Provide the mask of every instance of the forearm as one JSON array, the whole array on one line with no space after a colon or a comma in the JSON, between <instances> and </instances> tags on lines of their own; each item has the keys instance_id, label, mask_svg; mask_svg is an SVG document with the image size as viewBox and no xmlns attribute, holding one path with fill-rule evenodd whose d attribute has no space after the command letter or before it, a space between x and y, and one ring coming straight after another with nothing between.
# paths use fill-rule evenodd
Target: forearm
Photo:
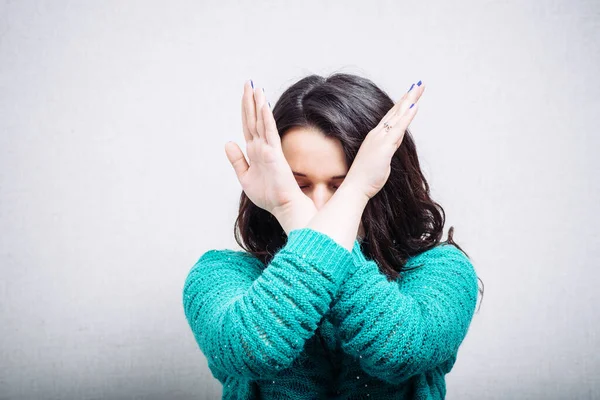
<instances>
[{"instance_id":1,"label":"forearm","mask_svg":"<svg viewBox=\"0 0 600 400\"><path fill-rule=\"evenodd\" d=\"M478 292L477 275L469 259L456 246L440 245L409 258L401 279L391 281L381 272L375 261L366 261L345 280L329 315L337 326L342 351L354 357L359 357L364 372L393 384L398 384L417 374L427 371L456 355L457 350L465 337L475 310ZM378 320L376 325L367 322Z\"/></svg>"},{"instance_id":2,"label":"forearm","mask_svg":"<svg viewBox=\"0 0 600 400\"><path fill-rule=\"evenodd\" d=\"M363 212L368 200L366 196L359 191L354 189L350 184L343 183L329 200L317 214L311 219L306 227L325 234L330 237L339 244L351 252L355 241Z\"/></svg>"},{"instance_id":3,"label":"forearm","mask_svg":"<svg viewBox=\"0 0 600 400\"><path fill-rule=\"evenodd\" d=\"M183 292L184 312L200 347L208 359L210 369L216 373L215 377L227 374L255 379L275 376L283 369L288 368L302 352L305 342L312 337L338 291L342 281L346 279L352 263L352 255L330 238L317 232L306 229L291 232L288 242L274 256L265 269L260 260L242 253L228 250L210 251L204 254L188 274Z\"/></svg>"},{"instance_id":4,"label":"forearm","mask_svg":"<svg viewBox=\"0 0 600 400\"><path fill-rule=\"evenodd\" d=\"M361 191L357 190L349 183L344 182L325 205L318 212L312 201L307 197L290 203L280 208L273 210L274 215L288 236L292 230L305 228L309 228L327 235L348 250L352 250L359 228L362 214L369 199Z\"/></svg>"}]
</instances>

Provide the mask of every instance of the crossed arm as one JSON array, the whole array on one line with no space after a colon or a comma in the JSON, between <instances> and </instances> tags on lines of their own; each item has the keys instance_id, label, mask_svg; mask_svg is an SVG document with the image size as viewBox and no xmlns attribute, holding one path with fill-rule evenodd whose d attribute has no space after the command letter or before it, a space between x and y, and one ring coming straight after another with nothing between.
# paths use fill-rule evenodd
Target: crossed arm
<instances>
[{"instance_id":1,"label":"crossed arm","mask_svg":"<svg viewBox=\"0 0 600 400\"><path fill-rule=\"evenodd\" d=\"M364 257L356 241L351 253L325 235L311 229L299 229L291 232L286 246L277 253L267 268L261 273L257 260L240 252L212 250L204 254L188 274L183 293L184 310L197 342L207 358L209 366L217 378L231 375L252 378L268 378L289 367L302 351L306 341L312 337L323 316L329 311L338 329L343 351L357 359L366 373L393 384L400 383L449 359L455 354L466 334L475 308L477 296L477 279L471 263L455 246L441 245L412 258L407 266L423 265L417 269L405 272L399 280L390 282L379 270L376 263Z\"/></svg>"},{"instance_id":2,"label":"crossed arm","mask_svg":"<svg viewBox=\"0 0 600 400\"><path fill-rule=\"evenodd\" d=\"M192 268L186 280L183 290L183 302L185 314L199 346L207 358L209 367L217 379L224 380L225 376L233 376L256 379L274 377L280 371L289 367L303 350L306 341L314 335L319 322L328 311L339 289L342 280L346 278L352 263L352 254L327 236L310 229L299 229L291 232L286 245L277 252L269 264L261 271L259 260L248 254L229 250L212 250L205 253Z\"/></svg>"},{"instance_id":3,"label":"crossed arm","mask_svg":"<svg viewBox=\"0 0 600 400\"><path fill-rule=\"evenodd\" d=\"M376 262L365 258L355 238L366 201L360 196L353 197L352 187L342 185L319 212L306 208L304 216L278 214L278 219L288 232L288 243L276 255L262 273L257 263L224 257L222 252L209 252L201 258L188 277L184 290L184 304L187 318L212 370L218 373L255 378L269 377L290 366L302 351L305 343L314 333L320 320L331 309L333 318L337 323L343 350L358 359L365 372L390 383L400 383L414 375L428 370L451 358L465 337L477 300L477 279L473 267L466 256L453 245L441 245L413 257L408 266L423 264L420 268L404 272L400 280L391 282L380 272ZM303 228L298 221L308 221Z\"/></svg>"},{"instance_id":4,"label":"crossed arm","mask_svg":"<svg viewBox=\"0 0 600 400\"><path fill-rule=\"evenodd\" d=\"M468 258L456 246L444 244L424 252L409 260L407 267L423 265L415 270L407 271L396 281L391 282L380 272L376 263L365 259L358 245L354 245L353 254L355 267L342 284L331 313L338 326L343 351L357 358L366 373L393 384L398 384L415 375L431 369L454 356L465 337L475 310L478 289L476 273Z\"/></svg>"}]
</instances>

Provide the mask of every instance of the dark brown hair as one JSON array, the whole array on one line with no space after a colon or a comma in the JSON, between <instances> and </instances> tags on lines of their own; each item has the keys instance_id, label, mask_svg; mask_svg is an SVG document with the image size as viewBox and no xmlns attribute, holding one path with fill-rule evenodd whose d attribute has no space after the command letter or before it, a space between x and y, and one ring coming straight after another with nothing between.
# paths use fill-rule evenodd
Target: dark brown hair
<instances>
[{"instance_id":1,"label":"dark brown hair","mask_svg":"<svg viewBox=\"0 0 600 400\"><path fill-rule=\"evenodd\" d=\"M365 234L361 246L366 257L376 261L381 271L389 280L397 279L405 268L407 259L440 244L445 220L444 209L431 199L429 186L421 170L412 134L407 129L400 146L392 158L390 175L385 185L368 203L362 215L362 221ZM286 89L273 107L273 114L280 137L293 127L317 128L327 136L337 138L343 146L347 164L351 165L366 135L375 127L394 104L393 100L370 80L356 75L337 73L326 78L316 75L307 76ZM266 266L278 250L285 245L287 237L277 220L268 212L258 207L242 192L240 200L239 213L235 223L235 239L242 248L261 260ZM467 253L453 241L454 227L450 227L446 243L454 245L468 257Z\"/></svg>"}]
</instances>

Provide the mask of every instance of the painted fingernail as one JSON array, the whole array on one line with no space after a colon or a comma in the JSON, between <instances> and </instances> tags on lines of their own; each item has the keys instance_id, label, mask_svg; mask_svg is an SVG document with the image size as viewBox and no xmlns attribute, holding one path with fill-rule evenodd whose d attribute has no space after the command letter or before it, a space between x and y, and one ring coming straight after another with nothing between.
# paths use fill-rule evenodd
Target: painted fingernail
<instances>
[{"instance_id":1,"label":"painted fingernail","mask_svg":"<svg viewBox=\"0 0 600 400\"><path fill-rule=\"evenodd\" d=\"M271 104L269 101L268 103L270 110L272 107L271 108Z\"/></svg>"},{"instance_id":2,"label":"painted fingernail","mask_svg":"<svg viewBox=\"0 0 600 400\"><path fill-rule=\"evenodd\" d=\"M411 107L410 105L409 109L412 108L413 108L414 104L415 103L411 104Z\"/></svg>"},{"instance_id":3,"label":"painted fingernail","mask_svg":"<svg viewBox=\"0 0 600 400\"><path fill-rule=\"evenodd\" d=\"M265 93L264 86L262 89L263 93Z\"/></svg>"},{"instance_id":4,"label":"painted fingernail","mask_svg":"<svg viewBox=\"0 0 600 400\"><path fill-rule=\"evenodd\" d=\"M421 86L422 82L420 79L417 84L417 86Z\"/></svg>"},{"instance_id":5,"label":"painted fingernail","mask_svg":"<svg viewBox=\"0 0 600 400\"><path fill-rule=\"evenodd\" d=\"M408 92L410 92L415 85L414 82L410 88L409 88Z\"/></svg>"},{"instance_id":6,"label":"painted fingernail","mask_svg":"<svg viewBox=\"0 0 600 400\"><path fill-rule=\"evenodd\" d=\"M250 82L251 80L251 85L253 89L254 87L253 82L251 78Z\"/></svg>"}]
</instances>

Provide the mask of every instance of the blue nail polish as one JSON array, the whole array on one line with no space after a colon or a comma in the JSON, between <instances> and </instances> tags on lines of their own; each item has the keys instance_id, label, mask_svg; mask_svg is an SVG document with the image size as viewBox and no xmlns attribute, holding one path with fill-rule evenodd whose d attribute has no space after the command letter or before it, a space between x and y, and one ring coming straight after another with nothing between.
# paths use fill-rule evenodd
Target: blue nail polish
<instances>
[{"instance_id":1,"label":"blue nail polish","mask_svg":"<svg viewBox=\"0 0 600 400\"><path fill-rule=\"evenodd\" d=\"M418 81L417 86L421 86L422 83L420 79L419 82Z\"/></svg>"},{"instance_id":2,"label":"blue nail polish","mask_svg":"<svg viewBox=\"0 0 600 400\"><path fill-rule=\"evenodd\" d=\"M408 92L410 92L415 85L414 82L410 88L409 88Z\"/></svg>"},{"instance_id":3,"label":"blue nail polish","mask_svg":"<svg viewBox=\"0 0 600 400\"><path fill-rule=\"evenodd\" d=\"M414 104L415 103L411 104L412 105L408 108L413 108Z\"/></svg>"},{"instance_id":4,"label":"blue nail polish","mask_svg":"<svg viewBox=\"0 0 600 400\"><path fill-rule=\"evenodd\" d=\"M251 85L254 90L254 87L252 79L251 80Z\"/></svg>"}]
</instances>

